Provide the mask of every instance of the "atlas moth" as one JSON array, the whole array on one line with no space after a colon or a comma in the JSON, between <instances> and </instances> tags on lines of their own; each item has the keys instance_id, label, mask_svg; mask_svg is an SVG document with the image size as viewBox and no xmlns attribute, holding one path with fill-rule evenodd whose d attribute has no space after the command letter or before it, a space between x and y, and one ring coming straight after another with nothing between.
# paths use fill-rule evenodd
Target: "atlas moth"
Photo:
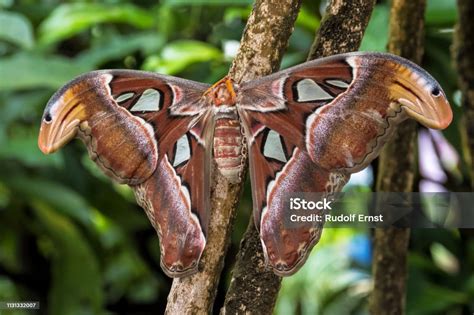
<instances>
[{"instance_id":1,"label":"atlas moth","mask_svg":"<svg viewBox=\"0 0 474 315\"><path fill-rule=\"evenodd\" d=\"M53 95L44 111L39 136L39 147L45 153L53 153L76 136L83 140L91 157L105 173L121 184L127 184L134 190L138 204L144 209L160 239L162 270L171 277L185 277L198 271L198 263L205 247L208 230L212 165L233 184L243 181L245 155L248 156L253 198L253 218L260 235L266 261L277 275L286 276L293 274L302 266L321 234L322 224L309 223L290 228L282 223L289 214L284 201L287 192L321 192L330 194L341 190L352 173L362 170L375 158L398 124L407 118L412 118L429 128L444 129L452 121L452 111L444 93L439 85L427 72L408 60L385 53L349 53L311 61L256 80L240 83L228 76L212 86L175 77L140 71L122 70L103 70L86 73L68 83Z\"/></svg>"}]
</instances>

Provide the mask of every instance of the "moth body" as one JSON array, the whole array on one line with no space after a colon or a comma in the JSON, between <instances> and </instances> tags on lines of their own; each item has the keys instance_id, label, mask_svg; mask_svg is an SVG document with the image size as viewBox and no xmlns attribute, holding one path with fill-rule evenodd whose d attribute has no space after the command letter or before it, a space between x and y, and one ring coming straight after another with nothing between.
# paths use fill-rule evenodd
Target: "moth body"
<instances>
[{"instance_id":1,"label":"moth body","mask_svg":"<svg viewBox=\"0 0 474 315\"><path fill-rule=\"evenodd\" d=\"M217 120L214 133L214 145L213 149L214 159L217 165L218 170L232 183L238 183L241 179L243 167L243 147L244 142L239 120L237 119L222 118Z\"/></svg>"},{"instance_id":2,"label":"moth body","mask_svg":"<svg viewBox=\"0 0 474 315\"><path fill-rule=\"evenodd\" d=\"M215 125L213 143L213 157L216 163L218 171L232 183L238 183L242 180L242 176L245 160L245 139L242 130L242 125L237 112L235 86L231 79L225 78L213 86L205 93L210 99L211 106L213 106Z\"/></svg>"}]
</instances>

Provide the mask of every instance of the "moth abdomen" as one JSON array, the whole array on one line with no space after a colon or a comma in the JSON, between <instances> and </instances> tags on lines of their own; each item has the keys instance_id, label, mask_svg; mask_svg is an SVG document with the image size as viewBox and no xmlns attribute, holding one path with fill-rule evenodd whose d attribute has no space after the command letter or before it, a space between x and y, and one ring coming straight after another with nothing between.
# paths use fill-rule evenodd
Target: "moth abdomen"
<instances>
[{"instance_id":1,"label":"moth abdomen","mask_svg":"<svg viewBox=\"0 0 474 315\"><path fill-rule=\"evenodd\" d=\"M214 136L214 144L213 148L214 152L214 157L218 170L232 183L240 183L243 166L243 137L240 123L238 119L223 118L216 121Z\"/></svg>"}]
</instances>

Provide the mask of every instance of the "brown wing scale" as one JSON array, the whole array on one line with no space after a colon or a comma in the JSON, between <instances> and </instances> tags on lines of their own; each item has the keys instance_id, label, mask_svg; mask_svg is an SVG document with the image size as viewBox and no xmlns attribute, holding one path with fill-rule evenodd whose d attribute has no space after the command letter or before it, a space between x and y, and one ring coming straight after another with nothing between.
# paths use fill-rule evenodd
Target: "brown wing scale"
<instances>
[{"instance_id":1,"label":"brown wing scale","mask_svg":"<svg viewBox=\"0 0 474 315\"><path fill-rule=\"evenodd\" d=\"M76 136L83 139L93 160L101 167L104 172L120 183L128 184L134 189L139 203L144 209L160 237L162 269L170 276L177 277L188 275L197 271L197 265L206 241L209 205L209 170L213 123L208 104L200 99L208 85L175 78L137 71L107 70L88 73L68 83L52 97L45 110L39 137L39 148L46 153L54 152ZM181 152L181 163L176 164L177 144L182 137L187 137L189 154Z\"/></svg>"},{"instance_id":2,"label":"brown wing scale","mask_svg":"<svg viewBox=\"0 0 474 315\"><path fill-rule=\"evenodd\" d=\"M431 76L415 64L394 55L375 53L351 53L312 61L242 85L237 96L237 101L248 139L250 158L250 168L253 190L255 224L259 229L265 254L275 273L282 276L290 275L298 270L319 238L322 226L310 223L291 228L283 223L291 214L289 209L285 208L284 197L291 192L314 192L331 193L341 190L351 174L364 168L378 155L383 145L401 121L411 117L428 127L440 129L447 127L452 119L451 109L441 88ZM267 129L279 134L282 140L273 143L293 153L288 159L275 164L275 160L265 155L262 131Z\"/></svg>"}]
</instances>

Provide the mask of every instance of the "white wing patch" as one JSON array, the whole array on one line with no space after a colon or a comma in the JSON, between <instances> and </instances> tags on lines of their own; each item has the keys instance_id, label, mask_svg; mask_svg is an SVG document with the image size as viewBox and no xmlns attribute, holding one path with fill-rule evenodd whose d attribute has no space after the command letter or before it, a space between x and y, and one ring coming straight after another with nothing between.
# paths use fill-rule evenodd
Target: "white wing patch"
<instances>
[{"instance_id":1,"label":"white wing patch","mask_svg":"<svg viewBox=\"0 0 474 315\"><path fill-rule=\"evenodd\" d=\"M269 158L272 158L280 161L286 163L287 159L283 149L283 145L281 141L280 135L276 132L272 130L270 130L266 138L266 140L264 144L263 155Z\"/></svg>"},{"instance_id":2,"label":"white wing patch","mask_svg":"<svg viewBox=\"0 0 474 315\"><path fill-rule=\"evenodd\" d=\"M158 111L159 109L161 97L160 92L154 89L148 89L144 91L142 95L132 108L130 110L131 112L144 111Z\"/></svg>"},{"instance_id":3,"label":"white wing patch","mask_svg":"<svg viewBox=\"0 0 474 315\"><path fill-rule=\"evenodd\" d=\"M116 102L119 103L123 102L133 97L134 95L134 93L132 92L127 92L129 93L124 93L119 95L119 96L115 98Z\"/></svg>"},{"instance_id":4,"label":"white wing patch","mask_svg":"<svg viewBox=\"0 0 474 315\"><path fill-rule=\"evenodd\" d=\"M296 83L297 99L298 102L303 102L323 100L329 100L334 98L332 96L311 79L304 79Z\"/></svg>"},{"instance_id":5,"label":"white wing patch","mask_svg":"<svg viewBox=\"0 0 474 315\"><path fill-rule=\"evenodd\" d=\"M189 160L191 156L191 152L187 136L185 133L177 142L176 147L176 151L173 163L173 167L175 167L179 165L184 162Z\"/></svg>"},{"instance_id":6,"label":"white wing patch","mask_svg":"<svg viewBox=\"0 0 474 315\"><path fill-rule=\"evenodd\" d=\"M341 80L326 80L325 82L333 86L343 88L348 88L349 86L349 84Z\"/></svg>"}]
</instances>

